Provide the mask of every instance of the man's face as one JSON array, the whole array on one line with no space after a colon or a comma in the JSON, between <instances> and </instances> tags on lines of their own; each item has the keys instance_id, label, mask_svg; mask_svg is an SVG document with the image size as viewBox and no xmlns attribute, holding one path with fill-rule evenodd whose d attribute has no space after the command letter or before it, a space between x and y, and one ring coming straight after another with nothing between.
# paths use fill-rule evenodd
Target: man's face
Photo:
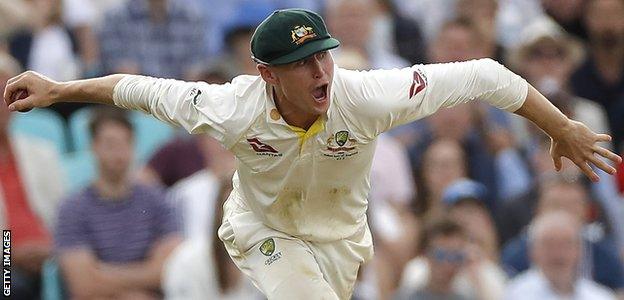
<instances>
[{"instance_id":1,"label":"man's face","mask_svg":"<svg viewBox=\"0 0 624 300\"><path fill-rule=\"evenodd\" d=\"M570 59L568 50L560 44L550 40L543 40L533 45L527 52L527 57L523 62L522 68L525 77L534 85L541 87L549 81L556 81L552 83L560 86L566 82L573 68L571 59Z\"/></svg>"},{"instance_id":2,"label":"man's face","mask_svg":"<svg viewBox=\"0 0 624 300\"><path fill-rule=\"evenodd\" d=\"M587 9L586 8L585 20L590 36L592 43L600 45L606 48L610 48L624 45L624 1L618 0L594 0L589 2Z\"/></svg>"},{"instance_id":3,"label":"man's face","mask_svg":"<svg viewBox=\"0 0 624 300\"><path fill-rule=\"evenodd\" d=\"M430 60L434 63L442 63L467 60L479 57L479 41L474 33L468 28L454 25L444 28L438 35L429 51Z\"/></svg>"},{"instance_id":4,"label":"man's face","mask_svg":"<svg viewBox=\"0 0 624 300\"><path fill-rule=\"evenodd\" d=\"M531 247L532 251L531 253L533 262L544 274L550 281L559 283L566 282L571 282L576 277L577 269L581 254L581 243L579 230L579 226L562 226L558 223L557 226L553 226L544 230L533 242Z\"/></svg>"},{"instance_id":5,"label":"man's face","mask_svg":"<svg viewBox=\"0 0 624 300\"><path fill-rule=\"evenodd\" d=\"M133 137L131 131L122 125L113 121L106 121L98 128L97 132L93 138L92 147L96 158L98 162L100 174L104 177L110 180L121 180L126 177L127 172L131 165L133 160Z\"/></svg>"},{"instance_id":6,"label":"man's face","mask_svg":"<svg viewBox=\"0 0 624 300\"><path fill-rule=\"evenodd\" d=\"M433 239L427 250L426 257L430 267L430 280L438 283L443 282L452 282L455 276L461 269L467 259L466 246L466 240L459 235L451 235L447 236L439 236Z\"/></svg>"},{"instance_id":7,"label":"man's face","mask_svg":"<svg viewBox=\"0 0 624 300\"><path fill-rule=\"evenodd\" d=\"M424 175L425 184L431 193L440 195L449 184L458 179L466 176L465 161L463 150L459 144L453 140L439 140L430 145L423 157L423 162L422 171Z\"/></svg>"},{"instance_id":8,"label":"man's face","mask_svg":"<svg viewBox=\"0 0 624 300\"><path fill-rule=\"evenodd\" d=\"M293 112L297 114L318 116L325 113L330 105L329 101L331 93L331 88L334 72L334 63L331 54L327 51L322 51L305 59L284 65L274 66L269 67L275 76L275 88L285 96L279 108L282 113L289 112Z\"/></svg>"},{"instance_id":9,"label":"man's face","mask_svg":"<svg viewBox=\"0 0 624 300\"><path fill-rule=\"evenodd\" d=\"M588 196L582 185L570 184L557 184L545 187L543 191L541 191L538 203L538 209L539 213L545 213L560 210L562 210L577 218L580 222L585 222L587 215L587 208Z\"/></svg>"},{"instance_id":10,"label":"man's face","mask_svg":"<svg viewBox=\"0 0 624 300\"><path fill-rule=\"evenodd\" d=\"M374 1L357 1L349 0L347 1L341 1L327 11L327 24L334 37L341 41L342 47L351 48L355 48L359 50L365 49L370 37L372 29L372 21L375 13L374 9L375 5Z\"/></svg>"}]
</instances>

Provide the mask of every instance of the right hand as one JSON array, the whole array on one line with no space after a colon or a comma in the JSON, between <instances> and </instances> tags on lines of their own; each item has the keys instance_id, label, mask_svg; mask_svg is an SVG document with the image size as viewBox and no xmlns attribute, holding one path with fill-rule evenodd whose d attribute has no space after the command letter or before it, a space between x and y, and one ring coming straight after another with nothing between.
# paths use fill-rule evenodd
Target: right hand
<instances>
[{"instance_id":1,"label":"right hand","mask_svg":"<svg viewBox=\"0 0 624 300\"><path fill-rule=\"evenodd\" d=\"M46 107L54 103L55 100L58 96L58 89L59 83L33 71L27 71L8 80L3 94L5 103L8 107L10 111L20 111L24 112L36 107ZM21 91L25 91L28 95L26 98L17 100L17 96Z\"/></svg>"}]
</instances>

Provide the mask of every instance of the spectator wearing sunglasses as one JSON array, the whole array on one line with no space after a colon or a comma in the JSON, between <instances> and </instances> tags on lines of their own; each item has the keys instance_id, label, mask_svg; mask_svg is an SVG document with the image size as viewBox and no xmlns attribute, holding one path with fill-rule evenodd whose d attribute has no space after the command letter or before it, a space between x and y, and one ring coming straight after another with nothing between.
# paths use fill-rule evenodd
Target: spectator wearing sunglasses
<instances>
[{"instance_id":1,"label":"spectator wearing sunglasses","mask_svg":"<svg viewBox=\"0 0 624 300\"><path fill-rule=\"evenodd\" d=\"M453 300L460 299L494 299L485 292L488 279L483 264L484 260L477 249L470 241L467 235L460 225L445 217L438 220L426 227L422 235L421 248L421 255L409 262L404 271L400 287L395 299L449 299Z\"/></svg>"}]
</instances>

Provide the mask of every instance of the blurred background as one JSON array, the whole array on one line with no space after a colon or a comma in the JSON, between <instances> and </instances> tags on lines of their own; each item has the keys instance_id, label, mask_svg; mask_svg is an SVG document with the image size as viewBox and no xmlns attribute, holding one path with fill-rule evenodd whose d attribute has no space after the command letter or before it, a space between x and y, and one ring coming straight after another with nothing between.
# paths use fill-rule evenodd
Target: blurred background
<instances>
[{"instance_id":1,"label":"blurred background","mask_svg":"<svg viewBox=\"0 0 624 300\"><path fill-rule=\"evenodd\" d=\"M332 53L338 66L350 69L400 68L422 63L442 63L491 57L527 79L569 117L583 122L595 131L613 135L613 142L603 145L624 156L624 0L83 0L0 0L0 91L8 79L24 70L34 70L60 82L117 73L139 74L221 84L241 74L257 74L248 46L255 27L274 9L297 7L310 9L323 15L332 35L342 42ZM375 242L375 258L360 270L353 299L624 299L624 165L616 177L600 172L601 182L589 183L569 160L560 173L555 173L549 154L549 140L536 126L512 115L478 102L445 109L428 118L381 135L372 169L368 214ZM232 156L209 137L190 135L139 112L129 112L83 104L62 104L25 113L11 113L0 104L0 224L13 231L12 286L14 299L262 299L262 295L236 269L216 235L221 217L221 205L230 189L229 177L235 164Z\"/></svg>"}]
</instances>

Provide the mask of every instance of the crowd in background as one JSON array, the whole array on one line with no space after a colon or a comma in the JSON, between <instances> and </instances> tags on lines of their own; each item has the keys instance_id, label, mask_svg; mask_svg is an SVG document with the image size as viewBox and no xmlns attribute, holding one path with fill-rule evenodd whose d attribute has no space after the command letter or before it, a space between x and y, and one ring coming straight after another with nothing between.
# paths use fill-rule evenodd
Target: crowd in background
<instances>
[{"instance_id":1,"label":"crowd in background","mask_svg":"<svg viewBox=\"0 0 624 300\"><path fill-rule=\"evenodd\" d=\"M332 53L337 66L350 69L402 68L424 63L445 63L490 57L524 77L570 118L584 122L590 129L614 137L605 147L624 155L624 0L91 0L0 0L0 91L8 79L24 70L34 70L60 82L121 72L222 84L241 74L258 74L250 55L249 43L255 27L276 8L301 7L322 13L332 35L342 42ZM440 111L430 117L380 135L372 169L368 216L375 243L375 258L360 271L353 299L624 299L624 165L618 166L619 174L612 176L597 170L602 180L591 184L573 163L565 160L562 172L555 172L549 152L550 139L528 121L475 101ZM11 113L0 104L0 223L13 231L12 289L17 299L159 299L263 299L261 295L232 263L216 234L235 163L234 157L211 138L157 126L141 131L141 118L118 109L71 103L41 109L63 123L64 145L55 145L46 130L24 131L25 118L36 113ZM87 136L81 151L89 153L85 169L69 168L69 158L78 157L80 136ZM164 138L148 145L145 151L134 151L148 139L165 131ZM84 116L77 134L73 132L77 116Z\"/></svg>"}]
</instances>

